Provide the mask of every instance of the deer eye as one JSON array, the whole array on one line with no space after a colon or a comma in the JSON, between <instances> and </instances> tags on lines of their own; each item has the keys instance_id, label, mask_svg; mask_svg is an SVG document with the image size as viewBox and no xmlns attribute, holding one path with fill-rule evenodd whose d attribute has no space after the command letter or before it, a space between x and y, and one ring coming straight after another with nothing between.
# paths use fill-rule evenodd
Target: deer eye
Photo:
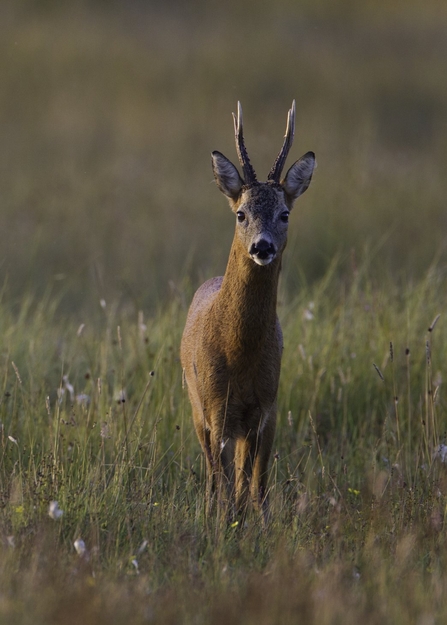
<instances>
[{"instance_id":1,"label":"deer eye","mask_svg":"<svg viewBox=\"0 0 447 625\"><path fill-rule=\"evenodd\" d=\"M242 211L237 211L237 216L238 222L243 222L245 219L245 213Z\"/></svg>"},{"instance_id":2,"label":"deer eye","mask_svg":"<svg viewBox=\"0 0 447 625\"><path fill-rule=\"evenodd\" d=\"M288 211L284 211L281 215L280 218L282 222L287 223L288 223L289 219L289 213Z\"/></svg>"}]
</instances>

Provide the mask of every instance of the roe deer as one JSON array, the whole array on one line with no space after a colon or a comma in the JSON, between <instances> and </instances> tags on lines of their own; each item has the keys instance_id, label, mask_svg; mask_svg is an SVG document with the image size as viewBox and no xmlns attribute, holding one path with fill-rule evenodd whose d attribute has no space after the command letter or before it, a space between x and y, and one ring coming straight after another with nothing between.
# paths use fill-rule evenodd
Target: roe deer
<instances>
[{"instance_id":1,"label":"roe deer","mask_svg":"<svg viewBox=\"0 0 447 625\"><path fill-rule=\"evenodd\" d=\"M236 214L236 228L225 275L208 280L196 292L190 307L181 343L181 359L192 408L195 428L206 458L208 473L208 508L216 491L219 498L226 496L229 503L235 500L236 511L245 513L250 489L254 503L267 513L267 491L268 463L272 448L276 423L276 403L283 345L282 334L276 312L278 282L282 255L286 245L289 213L294 202L309 186L315 163L315 153L308 152L291 166L284 179L280 178L294 136L295 118L295 100L288 114L284 143L265 182L258 182L246 150L243 134L242 110L239 102L237 119L233 113L237 153L243 172L243 179L234 165L219 151L212 152L212 167L218 188L229 200L232 211Z\"/></svg>"}]
</instances>

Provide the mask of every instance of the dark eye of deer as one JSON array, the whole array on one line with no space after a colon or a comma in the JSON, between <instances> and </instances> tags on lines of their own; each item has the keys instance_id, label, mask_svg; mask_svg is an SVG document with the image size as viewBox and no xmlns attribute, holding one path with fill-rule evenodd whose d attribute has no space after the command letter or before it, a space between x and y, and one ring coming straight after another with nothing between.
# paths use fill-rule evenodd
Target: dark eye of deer
<instances>
[{"instance_id":1,"label":"dark eye of deer","mask_svg":"<svg viewBox=\"0 0 447 625\"><path fill-rule=\"evenodd\" d=\"M245 213L242 211L237 211L237 216L238 222L243 222L245 219Z\"/></svg>"},{"instance_id":2,"label":"dark eye of deer","mask_svg":"<svg viewBox=\"0 0 447 625\"><path fill-rule=\"evenodd\" d=\"M286 223L289 221L289 212L286 211L282 213L280 217L283 222Z\"/></svg>"}]
</instances>

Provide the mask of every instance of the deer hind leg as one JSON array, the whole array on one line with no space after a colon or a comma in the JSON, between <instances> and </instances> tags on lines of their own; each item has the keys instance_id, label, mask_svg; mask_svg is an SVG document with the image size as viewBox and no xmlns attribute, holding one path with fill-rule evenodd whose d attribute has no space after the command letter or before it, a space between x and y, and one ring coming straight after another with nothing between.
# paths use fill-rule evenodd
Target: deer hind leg
<instances>
[{"instance_id":1,"label":"deer hind leg","mask_svg":"<svg viewBox=\"0 0 447 625\"><path fill-rule=\"evenodd\" d=\"M265 521L268 521L269 510L267 485L268 479L268 466L273 444L276 425L276 406L274 406L270 412L262 432L258 436L256 457L254 461L251 493L255 507L262 509Z\"/></svg>"}]
</instances>

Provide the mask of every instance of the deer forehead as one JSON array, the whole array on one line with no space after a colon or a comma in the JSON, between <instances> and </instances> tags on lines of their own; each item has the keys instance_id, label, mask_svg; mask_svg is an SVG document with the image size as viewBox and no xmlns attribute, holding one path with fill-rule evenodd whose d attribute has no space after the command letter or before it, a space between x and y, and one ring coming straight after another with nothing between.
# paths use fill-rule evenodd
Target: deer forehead
<instances>
[{"instance_id":1,"label":"deer forehead","mask_svg":"<svg viewBox=\"0 0 447 625\"><path fill-rule=\"evenodd\" d=\"M267 183L259 183L246 188L242 191L241 196L234 210L243 210L248 212L254 217L269 217L273 218L279 211L283 211L286 207L285 199L283 190L278 185L274 185Z\"/></svg>"}]
</instances>

